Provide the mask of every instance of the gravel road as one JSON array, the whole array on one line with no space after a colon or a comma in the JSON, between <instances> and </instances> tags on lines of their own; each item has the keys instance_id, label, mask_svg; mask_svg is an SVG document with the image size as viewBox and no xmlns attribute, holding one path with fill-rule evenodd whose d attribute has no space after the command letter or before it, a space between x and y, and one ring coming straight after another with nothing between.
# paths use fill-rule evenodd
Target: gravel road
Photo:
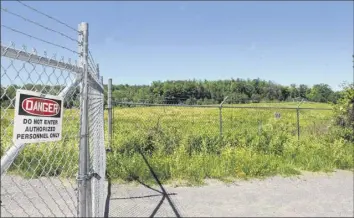
<instances>
[{"instance_id":1,"label":"gravel road","mask_svg":"<svg viewBox=\"0 0 354 218\"><path fill-rule=\"evenodd\" d=\"M316 173L305 173L301 176L284 178L278 176L262 180L240 181L228 184L208 179L207 185L199 187L174 187L166 185L166 190L171 193L170 197L181 216L189 217L194 216L219 216L231 216L236 217L249 216L300 216L353 217L353 171L338 171L330 174ZM69 183L58 182L53 179L50 183L46 181L29 181L33 184L25 190L27 197L20 198L21 194L16 187L22 183L26 184L30 182L17 177L6 176L1 185L1 216L15 215L20 216L70 216L75 215L75 191ZM162 194L144 186L112 184L108 212L110 217L122 216L141 217L146 217L154 214L159 217L164 216L176 216L166 198L161 202ZM11 203L9 196L16 194L17 203ZM63 187L55 190L51 186ZM36 193L40 193L41 197L37 197ZM45 189L42 184L48 184ZM53 201L53 197L60 200Z\"/></svg>"},{"instance_id":2,"label":"gravel road","mask_svg":"<svg viewBox=\"0 0 354 218\"><path fill-rule=\"evenodd\" d=\"M28 180L18 176L7 175L1 178L1 217L56 217L54 216L63 217L71 217L76 215L76 201L75 181L71 181L57 178L50 178L32 179Z\"/></svg>"},{"instance_id":3,"label":"gravel road","mask_svg":"<svg viewBox=\"0 0 354 218\"><path fill-rule=\"evenodd\" d=\"M353 217L353 172L349 171L338 171L330 174L304 173L302 176L285 178L281 177L274 177L263 180L241 181L231 184L227 184L215 181L208 181L208 185L200 187L180 187L174 188L170 186L165 186L169 193L177 194L171 196L182 216L190 217L193 216L215 216L220 217L229 216L238 217L245 216L249 217L256 216L273 216L300 217L298 216L336 217L340 216L347 217ZM123 185L113 185L109 211L111 217L120 216L150 216L161 200L161 196L145 198L125 199L120 199L124 197L135 197L159 194L141 186L137 187ZM155 216L174 216L173 211L167 201L165 201Z\"/></svg>"}]
</instances>

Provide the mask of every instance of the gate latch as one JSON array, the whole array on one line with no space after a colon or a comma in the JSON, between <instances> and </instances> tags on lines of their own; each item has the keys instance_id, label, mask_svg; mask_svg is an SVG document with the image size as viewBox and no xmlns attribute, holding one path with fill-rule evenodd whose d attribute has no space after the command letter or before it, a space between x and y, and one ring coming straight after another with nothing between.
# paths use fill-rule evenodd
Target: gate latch
<instances>
[{"instance_id":1,"label":"gate latch","mask_svg":"<svg viewBox=\"0 0 354 218\"><path fill-rule=\"evenodd\" d=\"M87 180L91 180L93 177L99 180L101 179L101 176L98 174L94 172L90 172L89 174L82 176L78 176L77 179L79 181Z\"/></svg>"},{"instance_id":2,"label":"gate latch","mask_svg":"<svg viewBox=\"0 0 354 218\"><path fill-rule=\"evenodd\" d=\"M93 177L99 180L101 179L101 176L95 172L91 172L88 176L88 179L91 179Z\"/></svg>"}]
</instances>

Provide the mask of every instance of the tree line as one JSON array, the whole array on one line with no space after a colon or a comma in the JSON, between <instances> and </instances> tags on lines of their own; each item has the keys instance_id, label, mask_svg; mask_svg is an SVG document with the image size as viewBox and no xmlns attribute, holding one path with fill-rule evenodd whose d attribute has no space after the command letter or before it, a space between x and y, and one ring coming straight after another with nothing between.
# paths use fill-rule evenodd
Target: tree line
<instances>
[{"instance_id":1,"label":"tree line","mask_svg":"<svg viewBox=\"0 0 354 218\"><path fill-rule=\"evenodd\" d=\"M317 84L311 87L303 84L298 85L292 84L288 86L277 84L271 81L267 81L259 79L249 79L245 80L241 79L232 79L228 80L219 80L215 81L201 80L156 81L149 85L112 85L112 97L115 102L134 102L176 104L220 104L227 95L228 97L227 103L237 104L242 103L274 102L291 101L304 99L308 101L317 102L326 102L337 103L341 92L333 91L329 85L325 84ZM64 87L59 85L54 86L33 84L26 84L22 86L14 85L6 86L1 86L1 105L5 108L8 106L13 106L16 93L16 89L22 88L23 89L40 91L47 94L57 95ZM72 96L65 101L64 106L68 108L74 106L78 106L79 96L79 87L76 87ZM107 102L107 85L104 85L105 105Z\"/></svg>"},{"instance_id":2,"label":"tree line","mask_svg":"<svg viewBox=\"0 0 354 218\"><path fill-rule=\"evenodd\" d=\"M327 102L336 103L340 96L340 92L332 90L330 86L326 84L317 84L311 87L303 84L298 85L294 84L288 86L277 84L271 81L267 81L259 79L232 79L228 80L216 80L218 81L198 80L160 81L153 81L151 85L112 85L112 98L116 101L153 103L184 104L220 104L227 95L228 97L227 103L237 104L242 103L277 102L298 100L303 99L314 102ZM107 91L107 86L105 86L105 95Z\"/></svg>"}]
</instances>

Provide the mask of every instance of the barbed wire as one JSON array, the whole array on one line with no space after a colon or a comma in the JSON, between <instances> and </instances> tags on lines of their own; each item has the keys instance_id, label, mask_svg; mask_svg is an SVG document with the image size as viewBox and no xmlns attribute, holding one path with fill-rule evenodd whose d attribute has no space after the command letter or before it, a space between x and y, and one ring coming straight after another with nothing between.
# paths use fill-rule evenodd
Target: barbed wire
<instances>
[{"instance_id":1,"label":"barbed wire","mask_svg":"<svg viewBox=\"0 0 354 218\"><path fill-rule=\"evenodd\" d=\"M21 1L16 1L18 2L24 6L42 15L47 17L48 18L53 20L71 29L76 32L80 33L79 31L65 23L55 18L40 11L26 4Z\"/></svg>"},{"instance_id":2,"label":"barbed wire","mask_svg":"<svg viewBox=\"0 0 354 218\"><path fill-rule=\"evenodd\" d=\"M92 67L90 63L88 63L88 68L89 72L93 78L96 78L97 73L95 69L95 68Z\"/></svg>"},{"instance_id":3,"label":"barbed wire","mask_svg":"<svg viewBox=\"0 0 354 218\"><path fill-rule=\"evenodd\" d=\"M12 31L29 37L48 44L64 49L72 52L76 54L80 54L79 53L73 50L63 46L53 43L37 37L31 35L18 30L12 28L5 25L1 24L1 27L3 27Z\"/></svg>"},{"instance_id":4,"label":"barbed wire","mask_svg":"<svg viewBox=\"0 0 354 218\"><path fill-rule=\"evenodd\" d=\"M88 50L89 54L89 59L90 57L93 63L93 67L94 65L96 67L97 66L92 55L90 50Z\"/></svg>"},{"instance_id":5,"label":"barbed wire","mask_svg":"<svg viewBox=\"0 0 354 218\"><path fill-rule=\"evenodd\" d=\"M10 11L9 10L5 8L2 8L0 9L14 16L21 18L26 21L41 27L45 29L61 35L62 36L67 38L78 43L79 43L79 41L65 34L58 31L52 29L48 27L44 26L41 24L35 21L33 21L20 15Z\"/></svg>"},{"instance_id":6,"label":"barbed wire","mask_svg":"<svg viewBox=\"0 0 354 218\"><path fill-rule=\"evenodd\" d=\"M90 51L89 49L88 62L89 68L91 68L92 72L93 72L98 75L97 66L95 63Z\"/></svg>"}]
</instances>

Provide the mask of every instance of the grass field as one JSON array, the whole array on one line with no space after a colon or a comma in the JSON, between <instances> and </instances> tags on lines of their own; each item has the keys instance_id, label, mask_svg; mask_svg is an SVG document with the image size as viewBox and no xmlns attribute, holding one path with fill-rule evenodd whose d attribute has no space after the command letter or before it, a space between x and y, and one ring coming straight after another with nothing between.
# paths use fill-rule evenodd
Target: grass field
<instances>
[{"instance_id":1,"label":"grass field","mask_svg":"<svg viewBox=\"0 0 354 218\"><path fill-rule=\"evenodd\" d=\"M288 175L297 174L302 170L317 171L330 171L337 168L344 169L353 169L353 145L342 140L336 136L335 129L332 125L332 111L300 110L300 141L297 140L297 133L296 110L283 109L279 110L271 109L238 109L224 108L222 113L223 119L223 138L220 137L219 109L215 108L151 107L136 107L134 108L115 108L114 113L114 133L112 146L114 152L108 156L108 168L112 178L128 180L132 174L148 181L151 176L144 166L143 159L135 150L142 147L149 158L150 163L161 179L186 181L190 183L199 183L206 178L215 178L223 180L238 178L263 177L278 174ZM301 107L330 108L330 105L306 103ZM298 103L271 104L271 106L292 107ZM281 118L277 120L273 114L277 112L281 114ZM261 104L257 106L270 106L270 104Z\"/></svg>"},{"instance_id":2,"label":"grass field","mask_svg":"<svg viewBox=\"0 0 354 218\"><path fill-rule=\"evenodd\" d=\"M185 181L191 184L200 183L206 178L214 178L228 181L237 178L263 177L277 174L288 175L299 174L301 170L318 171L330 171L336 169L353 169L353 145L339 138L336 133L337 128L332 125L332 111L316 110L300 110L300 140L297 139L297 119L296 110L282 109L241 109L223 108L222 113L222 137L220 137L219 108L152 107L116 107L114 111L112 152L107 154L107 168L109 176L114 180L121 180L128 181L137 176L142 180L149 181L153 180L138 150L142 150L157 174L162 181ZM28 176L44 176L53 175L76 176L78 156L79 111L66 109L64 117L64 139L59 143L30 145L19 155L10 171ZM13 116L13 111L7 110L5 116L2 110L1 129L1 153L5 150L12 138L12 126L10 122ZM298 103L288 103L266 104L262 103L255 106L270 106L293 107ZM323 108L332 106L325 104L304 103L300 107ZM274 113L280 113L281 117L276 119ZM108 146L107 130L106 132L106 145ZM107 111L104 118L107 122Z\"/></svg>"}]
</instances>

